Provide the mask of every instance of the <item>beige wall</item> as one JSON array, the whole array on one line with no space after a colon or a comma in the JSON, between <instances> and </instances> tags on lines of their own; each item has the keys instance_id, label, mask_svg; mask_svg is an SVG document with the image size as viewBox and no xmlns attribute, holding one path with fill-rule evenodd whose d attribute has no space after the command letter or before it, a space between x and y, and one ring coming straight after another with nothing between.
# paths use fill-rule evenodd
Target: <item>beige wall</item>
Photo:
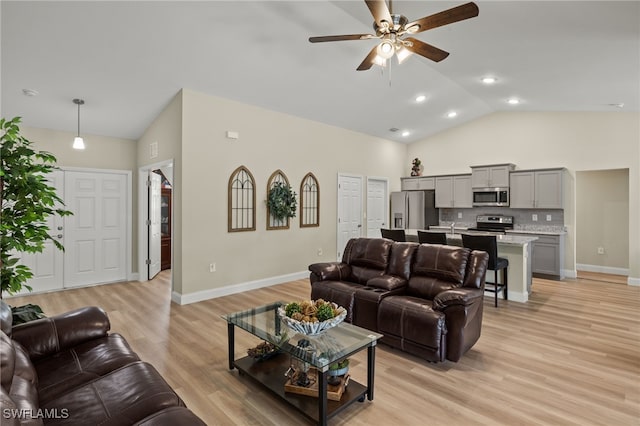
<instances>
[{"instance_id":1,"label":"beige wall","mask_svg":"<svg viewBox=\"0 0 640 426\"><path fill-rule=\"evenodd\" d=\"M182 172L183 168L182 159L182 91L180 91L171 101L147 129L138 142L137 149L137 163L138 169L142 169L146 166L170 160L174 161L172 187L173 206L172 219L172 237L173 251L172 268L173 290L182 294L182 250L183 246L182 215ZM158 142L158 154L156 158L151 158L150 144Z\"/></svg>"},{"instance_id":2,"label":"beige wall","mask_svg":"<svg viewBox=\"0 0 640 426\"><path fill-rule=\"evenodd\" d=\"M626 168L616 170L586 171L576 173L576 242L577 252L576 256L577 264L599 267L628 269L629 263L629 172ZM604 254L597 254L597 247L605 248Z\"/></svg>"},{"instance_id":3,"label":"beige wall","mask_svg":"<svg viewBox=\"0 0 640 426\"><path fill-rule=\"evenodd\" d=\"M183 90L183 170L182 174L183 200L182 294L185 294L304 271L312 262L336 260L336 220L337 176L338 172L388 177L392 189L399 189L401 175L405 174L406 145L396 143L236 102ZM289 230L266 231L266 187L269 176L277 169L282 169L297 192L303 176L311 170L319 180L321 195L320 228L300 228L298 218L293 219ZM252 232L227 233L227 189L229 176L239 165L245 165L255 176L257 188L257 230ZM226 139L225 135L228 130L239 132L239 140ZM209 265L216 262L217 272L209 273ZM324 256L316 255L319 248L323 250Z\"/></svg>"},{"instance_id":4,"label":"beige wall","mask_svg":"<svg viewBox=\"0 0 640 426\"><path fill-rule=\"evenodd\" d=\"M629 169L629 254L630 282L640 285L640 117L638 113L555 112L551 113L533 112L505 112L492 114L410 145L405 162L417 156L423 161L426 174L468 173L471 165L493 164L511 162L521 169L528 169L563 166L567 168L571 177L565 219L568 230L564 268L575 271L575 215L575 171L615 169Z\"/></svg>"},{"instance_id":5,"label":"beige wall","mask_svg":"<svg viewBox=\"0 0 640 426\"><path fill-rule=\"evenodd\" d=\"M132 193L133 204L132 209L132 272L137 272L137 224L135 219L137 215L137 187L135 183L137 178L136 165L136 141L125 139L86 134L82 135L86 146L86 150L76 150L72 148L72 143L76 133L37 128L21 127L21 131L25 137L33 142L36 149L50 152L56 156L58 167L73 167L99 169L124 170L132 172L132 180L133 184Z\"/></svg>"}]
</instances>

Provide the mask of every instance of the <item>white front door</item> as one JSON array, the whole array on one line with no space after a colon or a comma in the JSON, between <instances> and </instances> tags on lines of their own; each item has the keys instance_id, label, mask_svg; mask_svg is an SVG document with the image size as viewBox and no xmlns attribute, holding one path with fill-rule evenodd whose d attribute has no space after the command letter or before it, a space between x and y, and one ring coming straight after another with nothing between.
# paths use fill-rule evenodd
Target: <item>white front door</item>
<instances>
[{"instance_id":1,"label":"white front door","mask_svg":"<svg viewBox=\"0 0 640 426\"><path fill-rule=\"evenodd\" d=\"M389 217L388 210L388 180L384 178L367 178L367 236L370 238L377 238L381 237L380 228L389 228L387 218Z\"/></svg>"},{"instance_id":2,"label":"white front door","mask_svg":"<svg viewBox=\"0 0 640 426\"><path fill-rule=\"evenodd\" d=\"M149 254L148 277L149 280L159 273L161 269L161 192L162 176L150 170L149 175L149 219Z\"/></svg>"},{"instance_id":3,"label":"white front door","mask_svg":"<svg viewBox=\"0 0 640 426\"><path fill-rule=\"evenodd\" d=\"M338 209L337 228L337 259L341 261L343 250L350 238L356 238L362 236L362 177L351 175L338 175L338 196L337 205Z\"/></svg>"},{"instance_id":4,"label":"white front door","mask_svg":"<svg viewBox=\"0 0 640 426\"><path fill-rule=\"evenodd\" d=\"M38 292L54 290L63 288L63 252L55 247L53 241L46 241L42 253L22 253L20 262L30 268L33 276L26 284L30 286L34 292ZM57 215L50 215L46 222L49 229L49 234L55 238L59 242L64 245L64 238L65 234L64 225L64 219ZM54 171L48 175L49 185L55 188L58 196L64 200L64 172L60 171ZM30 292L25 288L17 294L25 294ZM62 208L62 205L56 205L55 208Z\"/></svg>"},{"instance_id":5,"label":"white front door","mask_svg":"<svg viewBox=\"0 0 640 426\"><path fill-rule=\"evenodd\" d=\"M127 228L127 176L123 174L67 171L65 175L65 200L66 208L75 214L65 218L65 254L64 259L65 287L70 287L126 280Z\"/></svg>"}]
</instances>

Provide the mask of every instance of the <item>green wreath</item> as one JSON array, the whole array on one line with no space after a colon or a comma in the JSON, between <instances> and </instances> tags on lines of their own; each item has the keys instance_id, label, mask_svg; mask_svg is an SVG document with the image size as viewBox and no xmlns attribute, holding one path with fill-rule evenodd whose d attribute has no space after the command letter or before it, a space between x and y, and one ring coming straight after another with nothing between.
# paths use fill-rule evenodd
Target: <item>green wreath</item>
<instances>
[{"instance_id":1,"label":"green wreath","mask_svg":"<svg viewBox=\"0 0 640 426\"><path fill-rule=\"evenodd\" d=\"M278 220L286 220L284 219L295 217L296 213L297 205L296 193L292 190L290 186L280 182L276 182L270 190L268 200L268 205L271 215Z\"/></svg>"}]
</instances>

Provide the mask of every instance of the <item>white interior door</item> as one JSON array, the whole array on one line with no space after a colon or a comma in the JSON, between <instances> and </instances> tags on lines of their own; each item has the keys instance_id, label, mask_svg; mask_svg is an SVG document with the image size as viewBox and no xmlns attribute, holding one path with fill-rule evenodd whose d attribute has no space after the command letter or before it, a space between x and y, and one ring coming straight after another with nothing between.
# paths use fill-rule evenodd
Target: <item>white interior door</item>
<instances>
[{"instance_id":1,"label":"white interior door","mask_svg":"<svg viewBox=\"0 0 640 426\"><path fill-rule=\"evenodd\" d=\"M379 238L381 235L380 228L389 228L387 221L388 215L388 180L383 178L367 178L367 236L370 238Z\"/></svg>"},{"instance_id":2,"label":"white interior door","mask_svg":"<svg viewBox=\"0 0 640 426\"><path fill-rule=\"evenodd\" d=\"M148 278L149 280L156 276L161 270L161 187L162 179L160 175L150 170L149 175L149 189L148 193L149 205L149 249Z\"/></svg>"},{"instance_id":3,"label":"white interior door","mask_svg":"<svg viewBox=\"0 0 640 426\"><path fill-rule=\"evenodd\" d=\"M63 258L64 254L61 250L57 249L52 241L46 241L44 249L41 253L22 253L20 262L30 268L34 276L26 282L34 292L38 292L62 289L64 276L63 271ZM60 243L64 245L64 219L57 215L52 215L48 217L47 224L49 228L49 234L56 238ZM64 172L60 171L54 171L48 175L49 185L55 188L58 196L64 200ZM28 289L24 288L19 294L29 293ZM56 208L60 208L63 206L57 205Z\"/></svg>"},{"instance_id":4,"label":"white interior door","mask_svg":"<svg viewBox=\"0 0 640 426\"><path fill-rule=\"evenodd\" d=\"M66 208L75 214L65 218L65 254L64 259L65 287L70 287L126 280L127 226L127 179L126 174L66 171L65 176L65 200Z\"/></svg>"},{"instance_id":5,"label":"white interior door","mask_svg":"<svg viewBox=\"0 0 640 426\"><path fill-rule=\"evenodd\" d=\"M337 205L338 209L337 228L337 259L341 260L344 247L349 239L362 236L362 177L350 175L338 175L338 196Z\"/></svg>"}]
</instances>

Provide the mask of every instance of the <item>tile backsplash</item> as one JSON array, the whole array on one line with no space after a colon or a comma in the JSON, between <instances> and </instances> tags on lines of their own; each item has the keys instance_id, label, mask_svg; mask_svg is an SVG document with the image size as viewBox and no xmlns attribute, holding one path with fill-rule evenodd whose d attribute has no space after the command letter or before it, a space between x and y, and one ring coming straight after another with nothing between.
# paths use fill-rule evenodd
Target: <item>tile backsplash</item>
<instances>
[{"instance_id":1,"label":"tile backsplash","mask_svg":"<svg viewBox=\"0 0 640 426\"><path fill-rule=\"evenodd\" d=\"M563 230L564 226L564 211L561 209L514 209L503 207L477 207L469 209L454 209L442 208L439 210L440 220L440 225L444 226L448 226L454 221L456 226L471 227L476 225L476 216L481 215L506 215L514 217L514 229L527 230L551 230L549 231ZM537 216L537 221L534 221L534 215Z\"/></svg>"}]
</instances>

